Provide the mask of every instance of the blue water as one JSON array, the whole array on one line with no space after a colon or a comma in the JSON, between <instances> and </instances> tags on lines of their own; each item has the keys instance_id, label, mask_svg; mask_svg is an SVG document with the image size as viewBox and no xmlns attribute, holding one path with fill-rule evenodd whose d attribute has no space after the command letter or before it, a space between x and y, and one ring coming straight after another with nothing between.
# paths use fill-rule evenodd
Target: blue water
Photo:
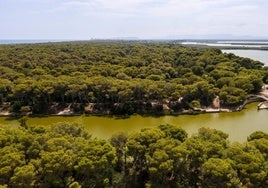
<instances>
[{"instance_id":1,"label":"blue water","mask_svg":"<svg viewBox=\"0 0 268 188\"><path fill-rule=\"evenodd\" d=\"M226 49L221 51L227 53L232 53L238 56L242 57L246 57L250 58L254 60L260 61L260 62L264 63L265 66L268 66L268 51L266 50L254 50L240 49L236 49L228 50L230 49Z\"/></svg>"},{"instance_id":2,"label":"blue water","mask_svg":"<svg viewBox=\"0 0 268 188\"><path fill-rule=\"evenodd\" d=\"M245 57L262 62L266 66L268 66L268 50L264 50L264 49L268 49L268 40L191 40L187 41L184 41L180 44L194 46L198 46L203 45L201 46L215 47L222 48L222 52L227 53L232 53L236 55L241 57ZM236 48L234 49L227 49L229 48Z\"/></svg>"},{"instance_id":3,"label":"blue water","mask_svg":"<svg viewBox=\"0 0 268 188\"><path fill-rule=\"evenodd\" d=\"M257 49L268 48L268 40L191 40L187 41L184 41L180 43L184 45L189 45L193 46L194 45L198 45L214 47L222 47L223 49L227 47L230 48L237 48L246 49L244 48L253 49Z\"/></svg>"}]
</instances>

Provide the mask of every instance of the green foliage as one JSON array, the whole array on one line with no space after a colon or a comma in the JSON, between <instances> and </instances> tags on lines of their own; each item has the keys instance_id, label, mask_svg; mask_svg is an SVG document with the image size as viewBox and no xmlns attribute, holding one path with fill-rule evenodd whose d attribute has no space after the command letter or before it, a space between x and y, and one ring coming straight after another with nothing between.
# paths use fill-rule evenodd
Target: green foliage
<instances>
[{"instance_id":1,"label":"green foliage","mask_svg":"<svg viewBox=\"0 0 268 188\"><path fill-rule=\"evenodd\" d=\"M241 103L246 100L247 96L246 92L243 90L239 88L233 87L224 86L220 91L219 96L223 104L225 104L231 106L235 106Z\"/></svg>"},{"instance_id":2,"label":"green foliage","mask_svg":"<svg viewBox=\"0 0 268 188\"><path fill-rule=\"evenodd\" d=\"M165 125L159 125L158 128L166 134L166 137L171 137L172 139L176 139L182 142L186 140L188 135L185 130L182 129L182 128L167 124Z\"/></svg>"},{"instance_id":3,"label":"green foliage","mask_svg":"<svg viewBox=\"0 0 268 188\"><path fill-rule=\"evenodd\" d=\"M110 140L111 145L116 148L117 162L116 167L115 169L120 172L125 172L126 168L126 152L127 148L126 145L128 138L128 136L124 133L120 132L122 133L118 133L112 136Z\"/></svg>"},{"instance_id":4,"label":"green foliage","mask_svg":"<svg viewBox=\"0 0 268 188\"><path fill-rule=\"evenodd\" d=\"M12 187L16 187L27 188L35 187L37 177L36 176L36 172L35 168L32 164L28 164L21 167L17 167L14 171L14 173L10 180L10 183Z\"/></svg>"},{"instance_id":5,"label":"green foliage","mask_svg":"<svg viewBox=\"0 0 268 188\"><path fill-rule=\"evenodd\" d=\"M5 184L11 187L78 187L102 187L112 182L112 175L116 159L115 150L107 141L91 138L84 128L76 124L70 124L62 123L60 124L51 126L51 128L46 130L36 127L28 127L26 130L24 127L14 128L6 128L0 129L0 141L1 145L0 154L0 184L3 185Z\"/></svg>"},{"instance_id":6,"label":"green foliage","mask_svg":"<svg viewBox=\"0 0 268 188\"><path fill-rule=\"evenodd\" d=\"M191 107L209 106L215 97L219 95L223 106L234 106L240 104L250 93L259 91L267 77L267 73L260 63L246 58L242 58L229 54L223 53L216 49L203 49L187 48L176 44L160 43L116 42L75 42L69 43L30 44L12 45L0 45L0 105L9 104L12 112L23 114L35 114L56 113L54 108L58 105L70 105L75 112L103 113L107 111L116 114L151 113L164 113L163 103L169 106L169 112L174 112ZM83 108L90 103L95 103L93 111L87 111ZM156 100L159 105L145 105ZM200 105L195 102L191 105L191 101L199 101ZM178 101L182 96L182 101Z\"/></svg>"},{"instance_id":7,"label":"green foliage","mask_svg":"<svg viewBox=\"0 0 268 188\"><path fill-rule=\"evenodd\" d=\"M54 126L51 126L50 133L53 137L69 136L73 137L77 137L90 138L90 136L85 130L83 126L75 123L74 124L60 123Z\"/></svg>"},{"instance_id":8,"label":"green foliage","mask_svg":"<svg viewBox=\"0 0 268 188\"><path fill-rule=\"evenodd\" d=\"M105 140L90 137L83 127L76 124L60 123L45 129L37 126L25 128L20 126L16 128L5 126L0 129L0 186L5 187L83 187L206 187L268 187L268 162L267 149L268 144L267 133L258 131L250 135L248 141L242 144L234 143L229 145L228 135L221 131L207 128L203 128L189 138L184 130L179 127L171 125L163 125L153 128L144 129L130 135L123 133L117 133L110 138L110 143Z\"/></svg>"},{"instance_id":9,"label":"green foliage","mask_svg":"<svg viewBox=\"0 0 268 188\"><path fill-rule=\"evenodd\" d=\"M239 187L240 183L237 173L235 169L233 169L233 161L229 159L211 158L202 165L202 187L217 187L221 188L232 187Z\"/></svg>"},{"instance_id":10,"label":"green foliage","mask_svg":"<svg viewBox=\"0 0 268 188\"><path fill-rule=\"evenodd\" d=\"M267 161L265 161L264 156L261 152L254 147L254 146L246 144L244 145L239 145L237 144L232 146L226 150L227 157L232 159L235 163L235 167L237 168L238 175L242 184L247 185L245 186L255 185L256 187L260 186L264 183L265 184L267 176L267 167L266 165Z\"/></svg>"},{"instance_id":11,"label":"green foliage","mask_svg":"<svg viewBox=\"0 0 268 188\"><path fill-rule=\"evenodd\" d=\"M268 139L268 134L261 131L255 131L257 132L253 132L253 133L249 135L247 140L250 141L263 138L266 139Z\"/></svg>"},{"instance_id":12,"label":"green foliage","mask_svg":"<svg viewBox=\"0 0 268 188\"><path fill-rule=\"evenodd\" d=\"M220 98L221 106L234 107L244 102L251 93L258 92L268 77L267 68L263 68L261 63L245 58L241 58L231 54L226 54L216 49L203 49L187 48L176 44L160 43L116 42L78 42L74 43L62 43L7 45L0 45L0 106L22 115L27 114L57 113L57 108L68 107L76 112L125 114L142 113L152 113L157 114L179 112L184 109L197 108L210 105L216 96ZM75 124L61 123L48 128L27 126L27 119L23 117L18 128L9 128L5 127L0 129L0 186L5 187L268 187L268 143L267 134L262 132L256 132L250 135L247 142L243 144L229 144L228 135L218 130L203 128L191 137L181 128L170 125L164 125L151 129L144 129L139 132L128 135L121 133L114 135L109 141L93 138L82 126Z\"/></svg>"}]
</instances>

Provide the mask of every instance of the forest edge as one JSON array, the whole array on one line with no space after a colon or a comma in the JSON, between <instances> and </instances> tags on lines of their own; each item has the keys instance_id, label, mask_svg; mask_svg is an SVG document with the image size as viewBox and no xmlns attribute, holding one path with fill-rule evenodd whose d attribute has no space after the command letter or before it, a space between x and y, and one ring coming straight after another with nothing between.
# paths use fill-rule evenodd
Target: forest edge
<instances>
[{"instance_id":1,"label":"forest edge","mask_svg":"<svg viewBox=\"0 0 268 188\"><path fill-rule=\"evenodd\" d=\"M243 110L246 105L253 102L261 102L257 105L257 109L260 110L264 109L268 109L268 84L265 84L260 92L250 95L250 97L242 104L237 107L227 108L221 108L220 105L220 98L217 96L213 101L211 105L207 107L187 109L185 109L179 112L173 112L169 107L168 100L164 103L154 100L155 101L150 101L152 108L157 108L157 105L161 104L162 105L162 112L155 114L141 114L144 115L179 115L188 114L193 115L201 113L211 113L230 112L234 112ZM89 115L117 115L115 114L111 114L108 108L102 112L96 111L95 112L94 107L95 103L89 103L84 107L84 111L78 112L74 112L73 107L72 109L72 104L66 104L63 106L58 105L60 104L55 104L51 106L52 110L56 113L46 114L43 115L62 116L66 116L81 115L85 113ZM35 116L31 112L25 113L27 114L21 113L14 113L0 108L0 116L25 116L23 115ZM121 104L116 103L115 102L114 106L119 105ZM181 98L177 100L179 102L183 99Z\"/></svg>"}]
</instances>

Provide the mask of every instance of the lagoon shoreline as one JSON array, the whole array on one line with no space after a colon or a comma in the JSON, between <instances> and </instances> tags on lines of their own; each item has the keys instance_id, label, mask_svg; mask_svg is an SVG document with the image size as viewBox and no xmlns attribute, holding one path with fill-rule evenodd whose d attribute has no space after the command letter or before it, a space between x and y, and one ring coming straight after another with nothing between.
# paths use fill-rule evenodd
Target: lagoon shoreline
<instances>
[{"instance_id":1,"label":"lagoon shoreline","mask_svg":"<svg viewBox=\"0 0 268 188\"><path fill-rule=\"evenodd\" d=\"M165 109L161 111L159 111L155 113L150 112L127 114L119 114L113 113L108 109L107 109L103 111L102 112L98 110L94 111L93 109L89 112L82 111L78 112L75 112L71 107L70 109L70 104L65 104L66 108L61 108L61 110L56 111L56 113L34 114L30 112L19 113L15 113L5 110L1 110L0 108L0 117L21 117L25 116L36 117L57 116L79 116L83 115L104 116L109 116L128 117L133 115L150 116L164 116L169 115L167 116L189 115L194 115L206 113L228 113L237 112L243 110L245 106L251 103L258 102L260 102L256 107L257 110L268 109L267 101L263 101L261 98L258 98L253 100L249 99L248 98L245 102L240 105L235 107L221 107L217 108L209 107L198 108L188 109L183 109L180 111L175 112L168 109ZM167 104L162 104L163 108L167 108ZM94 105L91 102L90 106Z\"/></svg>"},{"instance_id":2,"label":"lagoon shoreline","mask_svg":"<svg viewBox=\"0 0 268 188\"><path fill-rule=\"evenodd\" d=\"M91 103L87 104L82 111L76 111L71 107L78 104L66 104L62 105L56 104L51 105L55 109L51 109L51 113L43 114L33 114L30 112L14 113L7 110L10 106L10 104L6 104L5 108L0 108L0 116L9 117L16 117L29 116L33 117L54 116L79 116L85 114L85 115L106 116L120 116L125 117L133 115L138 114L142 116L162 116L169 115L173 116L184 115L194 115L204 113L210 113L235 112L243 110L246 105L255 102L261 102L256 106L257 110L268 109L268 84L265 84L260 92L250 95L250 97L238 106L234 107L220 107L220 101L218 101L218 104L214 104L214 101L209 107L205 107L188 109L183 109L176 112L170 109L169 104L157 101L150 101L151 106L151 110L155 110L155 112L150 111L146 111L142 113L122 114L111 113L111 109L103 109L103 111L97 110L94 109L94 106L99 104ZM163 109L158 111L156 110L159 109L159 106ZM118 106L121 104L115 103L114 106L116 105ZM144 105L148 105L145 102ZM216 99L219 100L217 96ZM182 99L178 100L179 101Z\"/></svg>"}]
</instances>

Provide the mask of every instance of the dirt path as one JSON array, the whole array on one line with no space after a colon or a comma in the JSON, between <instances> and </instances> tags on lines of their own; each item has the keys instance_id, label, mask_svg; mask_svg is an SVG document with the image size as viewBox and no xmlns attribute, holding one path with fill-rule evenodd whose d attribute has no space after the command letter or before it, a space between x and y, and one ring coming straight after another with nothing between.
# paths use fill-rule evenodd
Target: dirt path
<instances>
[{"instance_id":1,"label":"dirt path","mask_svg":"<svg viewBox=\"0 0 268 188\"><path fill-rule=\"evenodd\" d=\"M266 97L268 97L268 84L265 84L261 92L259 93L265 96Z\"/></svg>"}]
</instances>

